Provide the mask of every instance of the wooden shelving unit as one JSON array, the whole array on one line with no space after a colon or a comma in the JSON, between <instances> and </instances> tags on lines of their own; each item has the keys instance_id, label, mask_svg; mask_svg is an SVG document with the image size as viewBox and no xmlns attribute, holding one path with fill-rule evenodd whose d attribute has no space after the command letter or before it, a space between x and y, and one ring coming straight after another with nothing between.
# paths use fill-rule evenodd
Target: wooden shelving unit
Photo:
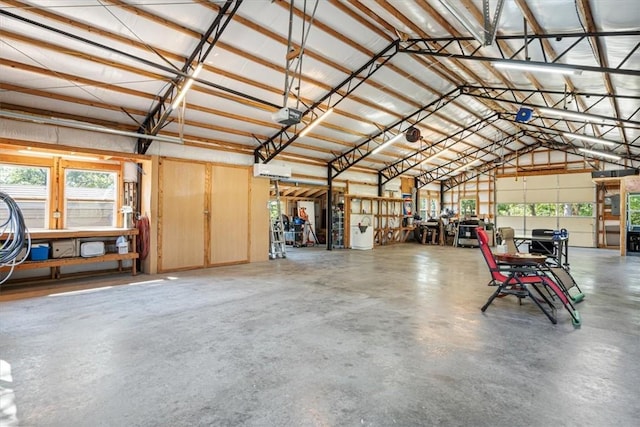
<instances>
[{"instance_id":1,"label":"wooden shelving unit","mask_svg":"<svg viewBox=\"0 0 640 427\"><path fill-rule=\"evenodd\" d=\"M118 261L118 266L117 271L123 271L122 261L127 260L133 260L131 270L133 276L137 274L136 262L135 261L139 256L136 245L136 237L138 234L138 229L83 229L77 230L45 230L31 231L30 234L33 244L42 243L50 244L57 240L76 239L80 240L84 239L96 241L114 242L120 236L125 236L131 241L131 250L126 253L105 253L104 255L92 257L82 257L78 256L59 258L50 258L42 260L32 261L26 261L14 267L14 271L41 269L50 269L50 279L58 279L62 277L60 268L67 266L91 264L114 261ZM11 266L2 266L0 272L6 272L11 270ZM37 280L36 278L30 279L28 280Z\"/></svg>"},{"instance_id":2,"label":"wooden shelving unit","mask_svg":"<svg viewBox=\"0 0 640 427\"><path fill-rule=\"evenodd\" d=\"M345 195L345 212L352 214L372 214L374 219L372 225L374 228L374 245L378 246L405 242L414 230L414 226L403 226L403 206L404 200L401 198L394 198L365 196ZM345 215L345 230L349 230L351 226L350 222L349 215ZM345 246L349 247L350 245L348 233L345 233L346 237Z\"/></svg>"},{"instance_id":3,"label":"wooden shelving unit","mask_svg":"<svg viewBox=\"0 0 640 427\"><path fill-rule=\"evenodd\" d=\"M597 247L620 250L620 232L621 230L620 215L612 214L611 205L605 202L613 196L620 196L620 178L596 178L592 180L596 183L597 192L596 197L597 227Z\"/></svg>"}]
</instances>

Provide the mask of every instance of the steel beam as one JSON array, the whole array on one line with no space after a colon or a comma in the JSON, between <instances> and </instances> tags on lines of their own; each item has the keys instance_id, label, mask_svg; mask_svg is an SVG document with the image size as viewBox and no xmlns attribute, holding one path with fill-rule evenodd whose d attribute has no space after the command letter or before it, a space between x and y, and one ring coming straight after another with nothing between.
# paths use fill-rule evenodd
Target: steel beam
<instances>
[{"instance_id":1,"label":"steel beam","mask_svg":"<svg viewBox=\"0 0 640 427\"><path fill-rule=\"evenodd\" d=\"M601 93L578 91L569 91L534 89L512 88L501 86L489 86L467 85L461 85L459 88L463 94L474 96L479 94L489 96L502 96L509 93L516 101L516 93L523 93L528 99L532 95L538 94L543 95L555 95L564 97L569 96L577 96L589 98L609 98L631 100L640 100L640 95L625 95L610 93Z\"/></svg>"},{"instance_id":2,"label":"steel beam","mask_svg":"<svg viewBox=\"0 0 640 427\"><path fill-rule=\"evenodd\" d=\"M184 76L197 63L203 63L232 19L243 0L235 0L228 0L220 8L217 15L205 33L203 33L198 44L191 54L186 60L181 69L181 74L173 78L164 94L157 97L157 102L153 109L148 113L140 127L138 132L145 135L157 135L160 130L168 123L169 116L172 110L171 103L181 88L189 78ZM152 142L152 139L142 137L137 140L137 151L141 154L145 154Z\"/></svg>"},{"instance_id":3,"label":"steel beam","mask_svg":"<svg viewBox=\"0 0 640 427\"><path fill-rule=\"evenodd\" d=\"M568 132L566 129L557 129L553 127L546 126L543 124L536 124L533 120L529 122L525 123L518 122L515 118L515 113L502 113L502 119L513 124L526 127L534 128L535 130L543 133L550 137L565 137L561 134ZM611 141L619 144L619 146L632 148L633 147L638 148L634 144L640 137L639 135L633 142L628 143L612 140ZM609 126L608 130L602 134L606 140L606 134L616 129L614 126ZM599 125L601 128L608 125ZM560 142L556 141L554 142L558 143Z\"/></svg>"},{"instance_id":4,"label":"steel beam","mask_svg":"<svg viewBox=\"0 0 640 427\"><path fill-rule=\"evenodd\" d=\"M0 8L0 16L4 16L38 28L46 30L66 37L71 39L115 54L164 72L169 76L180 76L185 79L191 77L186 73L181 70L163 64L159 64L126 52L71 33L21 16ZM219 90L271 107L277 108L279 106L270 102L214 83L199 79L193 79L200 84Z\"/></svg>"},{"instance_id":5,"label":"steel beam","mask_svg":"<svg viewBox=\"0 0 640 427\"><path fill-rule=\"evenodd\" d=\"M525 107L534 110L541 108L556 108L563 101L559 101L555 104L550 106L527 103L526 99L530 99L535 93L533 91L527 96L525 100L521 101L513 99L504 99L499 97L511 91L506 91L499 94L475 93L471 92L463 93L465 95L480 99L489 100L495 102L502 102L516 105L520 107ZM594 114L589 112L590 109L597 104L610 95L599 95L590 106L583 111L576 111L576 113L584 113L599 119L623 123L636 126L640 126L640 122L631 119L632 115L628 118L613 117ZM577 121L579 120L565 119L561 119L561 121Z\"/></svg>"},{"instance_id":6,"label":"steel beam","mask_svg":"<svg viewBox=\"0 0 640 427\"><path fill-rule=\"evenodd\" d=\"M470 171L465 171L460 174L441 181L441 191L448 191L464 183L473 179L479 175L484 174L501 166L504 163L487 162ZM544 147L544 142L538 141L512 153L504 157L504 162L509 162L522 155L536 150L536 149Z\"/></svg>"},{"instance_id":7,"label":"steel beam","mask_svg":"<svg viewBox=\"0 0 640 427\"><path fill-rule=\"evenodd\" d=\"M640 37L640 31L620 31L616 32L589 32L571 33L537 34L527 35L526 41L522 35L496 35L496 41L523 40L523 47L513 52L510 56L506 56L500 48L500 57L489 57L482 54L482 44L471 37L453 37L410 39L403 43L399 48L399 52L405 53L426 55L451 59L468 60L490 62L498 60L507 60L515 64L564 68L586 71L636 76L640 76L640 70L633 68L622 68L625 64L626 58L616 67L591 66L579 64L569 64L559 63L558 60L567 54L583 41L588 43L588 38ZM528 61L516 59L525 47L534 42L540 42L544 39L553 39L572 39L573 43L552 61L545 57L543 61Z\"/></svg>"},{"instance_id":8,"label":"steel beam","mask_svg":"<svg viewBox=\"0 0 640 427\"><path fill-rule=\"evenodd\" d=\"M326 102L326 108L333 108L346 98L378 70L394 57L398 52L399 41L395 40L386 47L326 94L310 106L303 112L303 116L313 114L314 110ZM274 135L267 140L261 143L254 151L254 159L256 163L260 161L267 163L275 157L298 138L298 131L297 126L285 126ZM334 95L339 99L335 101L330 100Z\"/></svg>"},{"instance_id":9,"label":"steel beam","mask_svg":"<svg viewBox=\"0 0 640 427\"><path fill-rule=\"evenodd\" d=\"M454 159L421 174L416 177L418 183L420 188L432 182L441 180L442 178L450 173L454 167L459 166L457 163L460 159ZM526 134L525 131L520 131L512 135L509 135L494 143L504 145ZM471 157L475 154L484 151L488 147L477 147L470 151L463 154L465 158Z\"/></svg>"},{"instance_id":10,"label":"steel beam","mask_svg":"<svg viewBox=\"0 0 640 427\"><path fill-rule=\"evenodd\" d=\"M410 121L409 125L411 126L423 121L457 98L460 91L456 88L418 109L408 116L404 117L374 134L347 151L339 155L328 163L333 179L349 168L370 155L373 150L380 145L375 142L376 138L383 136L392 131L398 134L403 131L402 125Z\"/></svg>"},{"instance_id":11,"label":"steel beam","mask_svg":"<svg viewBox=\"0 0 640 427\"><path fill-rule=\"evenodd\" d=\"M497 112L492 115L482 119L434 143L429 146L399 160L379 171L382 185L410 170L420 165L424 160L422 154L426 152L431 152L438 147L442 148L449 141L453 139L457 141L477 133L481 130L500 119L500 116ZM482 148L477 151L481 151L486 148Z\"/></svg>"}]
</instances>

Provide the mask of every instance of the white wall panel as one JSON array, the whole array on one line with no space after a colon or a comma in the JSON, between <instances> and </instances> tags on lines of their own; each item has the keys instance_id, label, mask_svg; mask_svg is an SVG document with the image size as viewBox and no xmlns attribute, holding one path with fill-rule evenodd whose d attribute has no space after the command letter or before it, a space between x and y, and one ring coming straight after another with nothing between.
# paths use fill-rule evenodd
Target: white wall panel
<instances>
[{"instance_id":1,"label":"white wall panel","mask_svg":"<svg viewBox=\"0 0 640 427\"><path fill-rule=\"evenodd\" d=\"M348 188L348 194L353 195L358 195L365 196L363 195L372 196L378 196L377 190L377 186L349 183Z\"/></svg>"},{"instance_id":2,"label":"white wall panel","mask_svg":"<svg viewBox=\"0 0 640 427\"><path fill-rule=\"evenodd\" d=\"M559 228L566 228L569 232L569 246L590 247L595 247L595 220L592 218L565 217L560 219Z\"/></svg>"}]
</instances>

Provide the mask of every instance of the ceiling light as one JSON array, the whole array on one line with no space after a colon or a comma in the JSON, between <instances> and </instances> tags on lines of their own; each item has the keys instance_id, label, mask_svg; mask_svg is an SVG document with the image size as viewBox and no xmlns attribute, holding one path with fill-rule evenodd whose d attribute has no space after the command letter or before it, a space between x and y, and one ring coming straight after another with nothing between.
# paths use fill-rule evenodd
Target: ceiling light
<instances>
[{"instance_id":1,"label":"ceiling light","mask_svg":"<svg viewBox=\"0 0 640 427\"><path fill-rule=\"evenodd\" d=\"M333 108L330 108L312 122L309 124L300 132L299 137L303 137L307 135L311 130L323 121L330 115L334 112Z\"/></svg>"},{"instance_id":2,"label":"ceiling light","mask_svg":"<svg viewBox=\"0 0 640 427\"><path fill-rule=\"evenodd\" d=\"M617 142L590 136L565 132L563 134L564 136L581 140L588 142L599 144L612 147L618 145Z\"/></svg>"},{"instance_id":3,"label":"ceiling light","mask_svg":"<svg viewBox=\"0 0 640 427\"><path fill-rule=\"evenodd\" d=\"M66 159L85 160L89 161L90 160L96 161L101 159L95 157L78 155L60 154L49 152L36 151L29 149L25 149L23 150L18 150L18 154L19 153L32 156L53 158L54 157L60 157Z\"/></svg>"},{"instance_id":4,"label":"ceiling light","mask_svg":"<svg viewBox=\"0 0 640 427\"><path fill-rule=\"evenodd\" d=\"M472 161L449 172L449 174L453 174L455 173L466 169L472 165L480 161L480 159L476 159Z\"/></svg>"},{"instance_id":5,"label":"ceiling light","mask_svg":"<svg viewBox=\"0 0 640 427\"><path fill-rule=\"evenodd\" d=\"M194 79L198 77L203 67L203 63L199 63L195 69L192 75L186 79L186 81L177 96L174 100L171 106L172 109L175 110L183 99L188 91L194 83Z\"/></svg>"},{"instance_id":6,"label":"ceiling light","mask_svg":"<svg viewBox=\"0 0 640 427\"><path fill-rule=\"evenodd\" d=\"M493 68L517 70L532 72L543 72L561 74L579 75L582 74L582 70L559 66L553 63L545 64L538 64L528 63L525 61L520 61L516 62L511 60L506 60L502 61L498 61L492 62Z\"/></svg>"},{"instance_id":7,"label":"ceiling light","mask_svg":"<svg viewBox=\"0 0 640 427\"><path fill-rule=\"evenodd\" d=\"M608 119L607 118L590 114L580 112L561 109L541 107L537 109L540 114L545 114L567 118L577 119L577 120L593 122L602 122ZM609 120L615 120L614 118Z\"/></svg>"},{"instance_id":8,"label":"ceiling light","mask_svg":"<svg viewBox=\"0 0 640 427\"><path fill-rule=\"evenodd\" d=\"M588 154L614 160L620 160L621 158L620 156L613 154L605 153L587 149L583 148L579 148L578 151Z\"/></svg>"},{"instance_id":9,"label":"ceiling light","mask_svg":"<svg viewBox=\"0 0 640 427\"><path fill-rule=\"evenodd\" d=\"M404 134L403 133L399 133L384 143L373 150L371 154L376 154L381 151L385 148L396 142L401 138L402 138Z\"/></svg>"},{"instance_id":10,"label":"ceiling light","mask_svg":"<svg viewBox=\"0 0 640 427\"><path fill-rule=\"evenodd\" d=\"M445 149L424 159L420 164L424 164L429 162L433 160L450 151L450 149Z\"/></svg>"}]
</instances>

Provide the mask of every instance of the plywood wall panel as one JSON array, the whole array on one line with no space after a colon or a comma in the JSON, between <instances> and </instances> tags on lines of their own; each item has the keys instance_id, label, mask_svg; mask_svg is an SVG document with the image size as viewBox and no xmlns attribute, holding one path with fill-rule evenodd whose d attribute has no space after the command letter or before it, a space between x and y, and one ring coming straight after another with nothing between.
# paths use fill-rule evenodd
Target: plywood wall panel
<instances>
[{"instance_id":1,"label":"plywood wall panel","mask_svg":"<svg viewBox=\"0 0 640 427\"><path fill-rule=\"evenodd\" d=\"M211 265L249 262L249 185L250 179L249 168L217 165L212 165L212 174L210 235L210 256L209 261Z\"/></svg>"},{"instance_id":2,"label":"plywood wall panel","mask_svg":"<svg viewBox=\"0 0 640 427\"><path fill-rule=\"evenodd\" d=\"M251 178L250 207L250 258L250 262L267 261L269 249L269 213L268 204L269 200L270 180L265 178Z\"/></svg>"},{"instance_id":3,"label":"plywood wall panel","mask_svg":"<svg viewBox=\"0 0 640 427\"><path fill-rule=\"evenodd\" d=\"M206 168L204 164L163 159L160 163L159 228L159 259L158 266L160 271L197 268L204 266L205 252L203 235L205 234L205 180Z\"/></svg>"}]
</instances>

